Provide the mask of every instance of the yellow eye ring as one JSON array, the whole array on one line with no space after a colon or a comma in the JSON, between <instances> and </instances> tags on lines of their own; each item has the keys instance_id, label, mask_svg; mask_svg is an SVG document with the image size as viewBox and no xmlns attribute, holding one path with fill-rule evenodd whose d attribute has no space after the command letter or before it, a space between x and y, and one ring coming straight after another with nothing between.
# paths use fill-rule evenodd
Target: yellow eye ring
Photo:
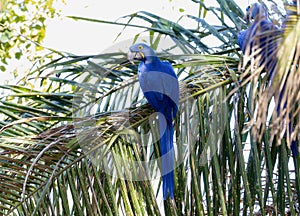
<instances>
[{"instance_id":1,"label":"yellow eye ring","mask_svg":"<svg viewBox=\"0 0 300 216\"><path fill-rule=\"evenodd\" d=\"M141 46L140 44L138 47L139 50L142 50L143 48L142 44Z\"/></svg>"}]
</instances>

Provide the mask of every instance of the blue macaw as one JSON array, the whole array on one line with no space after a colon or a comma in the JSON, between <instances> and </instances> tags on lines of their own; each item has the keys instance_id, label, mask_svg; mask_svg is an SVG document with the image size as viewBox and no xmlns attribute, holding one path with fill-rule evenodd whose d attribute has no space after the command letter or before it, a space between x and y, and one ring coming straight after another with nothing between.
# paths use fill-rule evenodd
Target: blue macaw
<instances>
[{"instance_id":1,"label":"blue macaw","mask_svg":"<svg viewBox=\"0 0 300 216\"><path fill-rule=\"evenodd\" d=\"M277 47L277 42L273 39L282 32L268 19L267 13L265 9L260 3L255 3L247 7L245 19L248 23L252 20L253 21L248 29L243 31L239 32L238 37L238 43L243 53L249 55L256 52L260 49L258 55L264 58L260 58L260 67L263 63L271 78L276 65L277 59L276 55ZM266 33L270 32L270 34Z\"/></svg>"},{"instance_id":2,"label":"blue macaw","mask_svg":"<svg viewBox=\"0 0 300 216\"><path fill-rule=\"evenodd\" d=\"M162 162L163 196L166 201L168 194L172 200L174 197L174 160L173 137L174 131L172 122L176 115L178 110L179 98L179 86L178 79L170 63L169 62L161 61L151 47L141 42L130 47L130 52L128 57L131 61L135 59L140 61L138 68L138 77L141 88L145 97L158 114L160 137L160 151Z\"/></svg>"},{"instance_id":3,"label":"blue macaw","mask_svg":"<svg viewBox=\"0 0 300 216\"><path fill-rule=\"evenodd\" d=\"M264 65L265 68L271 80L273 79L274 73L275 68L277 63L277 49L278 45L276 39L278 35L282 34L282 30L278 29L268 18L267 13L265 9L260 3L255 3L247 7L246 12L245 20L249 23L251 19L253 21L247 30L239 31L238 38L238 44L244 54L250 55L260 49L259 54L259 66ZM294 156L298 156L298 151L296 142L292 140L291 149ZM283 96L281 91L279 98L279 102L277 108L277 112L280 116L280 102ZM289 128L291 131L291 123ZM270 35L265 33L270 32Z\"/></svg>"}]
</instances>

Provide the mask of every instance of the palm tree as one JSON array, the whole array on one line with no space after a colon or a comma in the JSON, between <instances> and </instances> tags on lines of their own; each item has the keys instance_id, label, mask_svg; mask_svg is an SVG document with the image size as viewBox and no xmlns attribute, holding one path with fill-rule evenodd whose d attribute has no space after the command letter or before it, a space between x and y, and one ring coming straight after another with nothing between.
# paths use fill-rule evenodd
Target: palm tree
<instances>
[{"instance_id":1,"label":"palm tree","mask_svg":"<svg viewBox=\"0 0 300 216\"><path fill-rule=\"evenodd\" d=\"M144 11L127 16L128 22L110 22L79 17L71 17L80 20L141 28L149 44L158 51L159 57L172 62L180 81L180 107L175 123L176 144L175 199L163 201L160 189L158 136L156 115L142 96L137 80L137 66L127 62L126 50L87 56L78 56L67 53L56 52L57 58L33 70L17 85L0 86L3 91L1 103L0 184L0 215L158 215L162 213L169 215L240 215L295 214L299 211L298 198L300 194L299 169L299 158L290 156L285 140L276 139L276 133L282 129L274 126L277 120L275 113L272 117L262 118L264 112L268 114L272 111L271 103L276 92L265 87L269 85L264 72L251 67L241 68L241 56L237 43L237 32L247 27L242 19L244 14L233 0L217 0L219 8L207 7L204 1L193 0L199 7L199 14L195 16L189 15L184 17L195 23L196 29L188 29L174 22ZM294 95L289 99L286 113L295 117L294 125L297 130L299 87L298 77L299 47L298 16L292 15L287 23L288 29L281 39L280 64L277 80L287 77L289 90ZM220 25L211 25L204 18L209 12L219 20ZM213 47L208 44L211 38L219 44ZM263 107L256 106L266 94ZM260 123L260 129L253 129L256 123ZM142 21L146 25L136 24L136 20ZM273 82L274 87L278 86L280 82ZM289 56L289 64L283 64ZM134 40L139 40L141 36L137 35ZM286 55L293 50L293 56ZM280 137L293 137L288 135Z\"/></svg>"}]
</instances>

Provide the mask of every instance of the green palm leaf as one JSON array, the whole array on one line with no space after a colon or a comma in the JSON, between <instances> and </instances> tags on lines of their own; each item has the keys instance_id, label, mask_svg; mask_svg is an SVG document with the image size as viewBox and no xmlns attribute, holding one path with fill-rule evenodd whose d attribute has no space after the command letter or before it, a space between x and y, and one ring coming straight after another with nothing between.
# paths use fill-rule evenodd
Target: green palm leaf
<instances>
[{"instance_id":1,"label":"green palm leaf","mask_svg":"<svg viewBox=\"0 0 300 216\"><path fill-rule=\"evenodd\" d=\"M159 53L160 58L172 62L180 81L180 102L179 113L175 121L176 150L175 191L175 200L162 202L161 191L159 150L157 143L159 138L155 113L142 96L137 80L137 66L129 63L124 52L107 53L99 55L79 56L63 53L51 62L31 71L25 84L21 86L12 85L0 86L6 94L1 97L0 110L1 114L0 157L0 215L158 215L163 212L167 215L247 215L271 213L277 215L289 211L294 215L297 210L296 202L299 196L299 163L298 158L291 162L289 151L285 145L278 146L270 139L275 134L268 125L277 121L274 117L262 132L261 140L257 139L251 125L260 97L253 96L254 92L264 92L256 89L266 87L266 79L261 75L255 77L249 68L244 73L240 69L240 56L235 40L238 29L246 24L241 23L243 14L234 1L218 1L220 8L208 8L203 1L197 2L201 11L214 14L223 24L219 26L211 25L204 17L186 16L197 24L195 29L186 29L178 23L170 21L148 12L140 12L123 17L127 22L111 22L79 17L71 17L78 20L119 25L126 27L140 28L143 32L133 40L138 40L142 34L149 34L149 43L158 48L162 45L164 35L175 42ZM290 67L296 64L295 59L293 64L282 65L278 73L280 80L286 77L297 80L297 72L290 78ZM291 81L287 81L288 91L296 95L288 100L294 103L292 115L297 116L298 89L291 86ZM212 37L222 42L219 46L211 47L206 43L206 37ZM283 42L297 34L296 30L291 29L286 35ZM31 87L32 80L39 80L42 85ZM144 21L145 25L134 24L136 20ZM173 54L177 44L181 52ZM283 45L281 53L289 52ZM293 58L299 57L295 48ZM232 25L226 24L225 20L231 20ZM262 126L267 122L260 118ZM289 25L298 25L298 20ZM276 89L280 82L274 82ZM271 97L265 101L268 106ZM295 38L294 45L299 42Z\"/></svg>"}]
</instances>

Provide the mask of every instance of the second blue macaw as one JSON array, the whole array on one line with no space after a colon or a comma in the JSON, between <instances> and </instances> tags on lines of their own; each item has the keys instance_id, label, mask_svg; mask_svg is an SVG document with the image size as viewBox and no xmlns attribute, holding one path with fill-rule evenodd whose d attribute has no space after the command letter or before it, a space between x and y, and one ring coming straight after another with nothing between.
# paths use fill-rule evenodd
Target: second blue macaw
<instances>
[{"instance_id":1,"label":"second blue macaw","mask_svg":"<svg viewBox=\"0 0 300 216\"><path fill-rule=\"evenodd\" d=\"M263 6L259 3L255 3L247 7L245 19L249 24L251 19L253 21L247 30L239 31L238 38L238 43L243 53L250 55L253 53L258 53L254 58L259 55L259 66L264 65L265 68L271 80L273 79L274 73L275 68L277 63L277 49L278 45L276 39L276 37L282 34L282 30L279 29L268 19L267 12ZM298 150L296 141L292 141L291 148L293 156L298 156ZM277 106L277 114L280 115L280 106L282 98L282 91L279 96L279 102ZM291 123L289 124L289 131L292 128Z\"/></svg>"},{"instance_id":2,"label":"second blue macaw","mask_svg":"<svg viewBox=\"0 0 300 216\"><path fill-rule=\"evenodd\" d=\"M145 97L158 114L160 137L160 151L162 163L163 198L167 200L168 194L172 200L174 197L174 160L173 137L174 132L173 125L173 118L175 118L178 110L179 98L179 86L178 79L170 63L168 62L161 61L151 47L143 43L139 43L130 47L129 59L132 60L136 59L140 61L138 68L138 77L141 88Z\"/></svg>"},{"instance_id":3,"label":"second blue macaw","mask_svg":"<svg viewBox=\"0 0 300 216\"><path fill-rule=\"evenodd\" d=\"M262 5L258 3L254 3L247 7L245 19L249 24L251 20L253 21L247 30L244 30L238 33L238 43L243 53L244 54L251 55L253 52L260 56L259 66L264 65L271 78L276 65L277 59L276 53L277 49L277 41L273 39L282 32L268 19L267 13L265 9Z\"/></svg>"}]
</instances>

